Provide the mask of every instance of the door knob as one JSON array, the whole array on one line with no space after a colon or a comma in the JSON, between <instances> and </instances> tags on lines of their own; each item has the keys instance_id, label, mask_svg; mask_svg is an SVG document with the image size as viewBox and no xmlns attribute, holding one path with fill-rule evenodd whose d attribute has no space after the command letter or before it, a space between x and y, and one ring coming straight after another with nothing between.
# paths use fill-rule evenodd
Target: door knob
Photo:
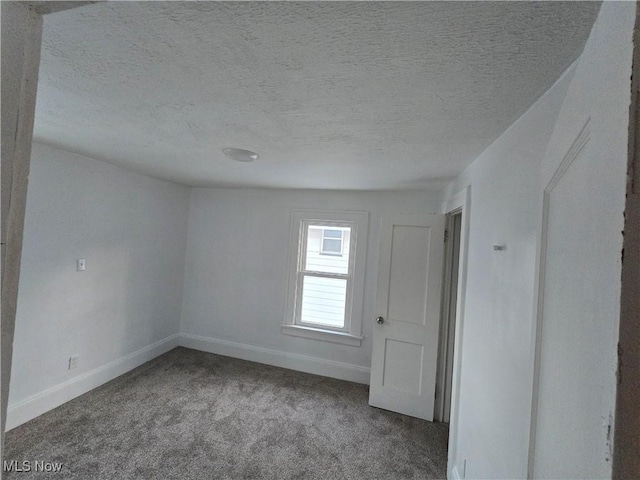
<instances>
[{"instance_id":1,"label":"door knob","mask_svg":"<svg viewBox=\"0 0 640 480\"><path fill-rule=\"evenodd\" d=\"M378 316L376 319L376 322L381 325L384 323L384 318L382 316Z\"/></svg>"}]
</instances>

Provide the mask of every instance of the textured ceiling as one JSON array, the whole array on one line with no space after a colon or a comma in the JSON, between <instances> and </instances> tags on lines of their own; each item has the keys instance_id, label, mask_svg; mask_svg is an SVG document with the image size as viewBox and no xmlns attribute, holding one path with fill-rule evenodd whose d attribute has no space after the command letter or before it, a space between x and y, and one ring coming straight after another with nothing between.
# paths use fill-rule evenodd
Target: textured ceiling
<instances>
[{"instance_id":1,"label":"textured ceiling","mask_svg":"<svg viewBox=\"0 0 640 480\"><path fill-rule=\"evenodd\" d=\"M35 128L36 140L188 185L355 189L438 188L459 173L536 100L580 54L598 11L599 3L513 2L108 2L46 15ZM230 161L220 151L227 146L257 151L262 158L248 165Z\"/></svg>"},{"instance_id":2,"label":"textured ceiling","mask_svg":"<svg viewBox=\"0 0 640 480\"><path fill-rule=\"evenodd\" d=\"M95 1L82 1L76 0L62 1L44 0L42 1L31 1L25 2L27 5L38 13L44 15L82 6L87 4L96 3Z\"/></svg>"}]
</instances>

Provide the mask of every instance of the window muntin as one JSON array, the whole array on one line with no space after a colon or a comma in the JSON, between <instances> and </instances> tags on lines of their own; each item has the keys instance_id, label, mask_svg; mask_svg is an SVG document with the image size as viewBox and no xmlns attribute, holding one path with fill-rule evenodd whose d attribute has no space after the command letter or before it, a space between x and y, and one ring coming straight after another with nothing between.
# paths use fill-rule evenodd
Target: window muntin
<instances>
[{"instance_id":1,"label":"window muntin","mask_svg":"<svg viewBox=\"0 0 640 480\"><path fill-rule=\"evenodd\" d=\"M351 227L349 226L326 228L326 226L318 222L309 223L305 222L307 225L303 226L303 235L306 233L304 256L304 264L300 268L305 270L325 273L348 274L350 251ZM339 241L341 242L340 248L342 253L338 255L334 254L325 255L324 248L325 234L327 231L340 232L341 237ZM335 240L335 237L329 237L330 239Z\"/></svg>"},{"instance_id":2,"label":"window muntin","mask_svg":"<svg viewBox=\"0 0 640 480\"><path fill-rule=\"evenodd\" d=\"M362 339L361 333L364 295L364 284L369 214L362 211L336 211L294 209L291 213L289 252L288 292L282 333L294 336L360 347ZM318 316L317 305L318 281L324 285L324 289L345 298L321 302L326 311ZM341 255L321 254L323 238L336 239L339 235L342 239Z\"/></svg>"},{"instance_id":3,"label":"window muntin","mask_svg":"<svg viewBox=\"0 0 640 480\"><path fill-rule=\"evenodd\" d=\"M356 225L351 222L338 222L302 221L300 225L301 233L299 248L300 252L297 273L295 324L341 331L349 330L348 313L349 295L353 274L353 268L351 251L353 246L351 240ZM325 254L327 240L339 242L339 254L336 247L330 255Z\"/></svg>"},{"instance_id":4,"label":"window muntin","mask_svg":"<svg viewBox=\"0 0 640 480\"><path fill-rule=\"evenodd\" d=\"M320 252L321 254L330 255L342 255L343 251L343 241L344 231L341 229L322 229L322 236Z\"/></svg>"}]
</instances>

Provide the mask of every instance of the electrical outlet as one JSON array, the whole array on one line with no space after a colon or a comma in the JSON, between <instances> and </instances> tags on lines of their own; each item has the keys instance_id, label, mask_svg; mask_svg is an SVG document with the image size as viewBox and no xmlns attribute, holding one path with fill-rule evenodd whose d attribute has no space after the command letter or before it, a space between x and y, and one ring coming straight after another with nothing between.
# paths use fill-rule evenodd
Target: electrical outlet
<instances>
[{"instance_id":1,"label":"electrical outlet","mask_svg":"<svg viewBox=\"0 0 640 480\"><path fill-rule=\"evenodd\" d=\"M68 370L71 370L77 368L78 364L79 356L77 355L73 356L72 355L69 359L68 366Z\"/></svg>"}]
</instances>

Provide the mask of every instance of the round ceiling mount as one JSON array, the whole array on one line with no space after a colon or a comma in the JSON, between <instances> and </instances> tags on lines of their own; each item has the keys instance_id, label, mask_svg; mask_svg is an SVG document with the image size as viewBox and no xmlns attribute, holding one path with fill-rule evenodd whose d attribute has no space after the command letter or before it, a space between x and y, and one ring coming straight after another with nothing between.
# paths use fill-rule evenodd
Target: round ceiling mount
<instances>
[{"instance_id":1,"label":"round ceiling mount","mask_svg":"<svg viewBox=\"0 0 640 480\"><path fill-rule=\"evenodd\" d=\"M257 153L247 150L235 148L226 148L222 150L225 155L229 158L235 161L242 162L252 162L258 159L260 157Z\"/></svg>"}]
</instances>

